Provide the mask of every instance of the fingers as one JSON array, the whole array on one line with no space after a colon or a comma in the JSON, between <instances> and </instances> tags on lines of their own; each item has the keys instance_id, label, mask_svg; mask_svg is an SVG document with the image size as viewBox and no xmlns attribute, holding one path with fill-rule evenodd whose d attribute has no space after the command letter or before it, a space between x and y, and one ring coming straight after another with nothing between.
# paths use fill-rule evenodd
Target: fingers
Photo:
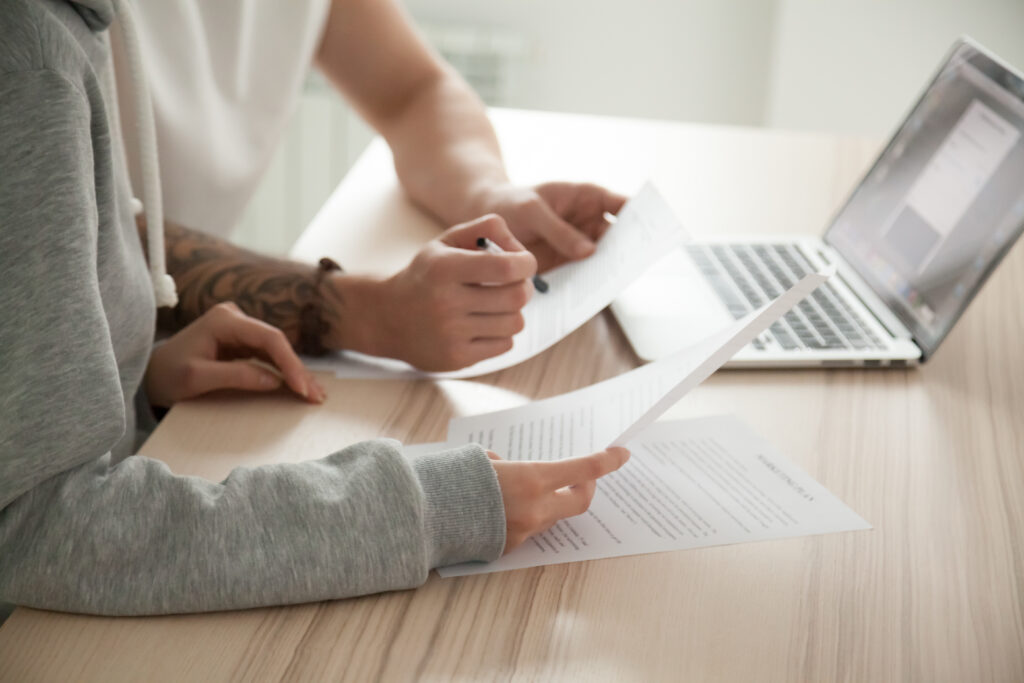
<instances>
[{"instance_id":1,"label":"fingers","mask_svg":"<svg viewBox=\"0 0 1024 683\"><path fill-rule=\"evenodd\" d=\"M495 286L473 285L466 285L465 292L467 309L473 313L510 313L518 311L528 303L534 294L534 286L528 279L509 284Z\"/></svg>"},{"instance_id":2,"label":"fingers","mask_svg":"<svg viewBox=\"0 0 1024 683\"><path fill-rule=\"evenodd\" d=\"M496 338L510 338L522 331L525 325L523 315L517 311L513 313L483 314L473 314L469 316L470 335L472 340Z\"/></svg>"},{"instance_id":3,"label":"fingers","mask_svg":"<svg viewBox=\"0 0 1024 683\"><path fill-rule=\"evenodd\" d=\"M327 395L325 390L312 373L305 371L305 376L306 382L309 392L308 396L303 397L308 401L314 403L321 403L325 400ZM271 373L279 379L283 380L283 376L280 370L271 362L266 358L262 357L241 358ZM265 356L264 352L259 352L261 356ZM289 389L294 390L289 385Z\"/></svg>"},{"instance_id":4,"label":"fingers","mask_svg":"<svg viewBox=\"0 0 1024 683\"><path fill-rule=\"evenodd\" d=\"M554 501L552 505L552 511L557 520L584 514L589 507L596 490L596 479L581 484L563 488L555 492Z\"/></svg>"},{"instance_id":5,"label":"fingers","mask_svg":"<svg viewBox=\"0 0 1024 683\"><path fill-rule=\"evenodd\" d=\"M531 536L544 531L560 520L581 514L587 510L594 496L597 479L618 469L629 459L629 452L622 448L611 448L595 454L553 462L509 462L498 459L496 455L489 453L501 488L506 515L507 551Z\"/></svg>"},{"instance_id":6,"label":"fingers","mask_svg":"<svg viewBox=\"0 0 1024 683\"><path fill-rule=\"evenodd\" d=\"M453 227L442 235L441 242L450 248L442 257L442 264L456 274L459 282L476 284L481 283L507 284L532 277L536 272L536 261L532 254L514 237L501 217L491 214L465 224ZM498 246L504 253L491 253L480 249L477 242L480 237L486 238Z\"/></svg>"},{"instance_id":7,"label":"fingers","mask_svg":"<svg viewBox=\"0 0 1024 683\"><path fill-rule=\"evenodd\" d=\"M485 237L493 242L506 252L520 252L527 251L524 246L513 234L502 217L492 213L483 216L472 221L455 226L444 233L440 238L444 243L456 248L470 250L478 250L477 241L481 237Z\"/></svg>"},{"instance_id":8,"label":"fingers","mask_svg":"<svg viewBox=\"0 0 1024 683\"><path fill-rule=\"evenodd\" d=\"M611 226L611 222L604 218L608 214L615 216L620 212L627 200L627 197L598 188L601 192L601 196L602 206L600 219L597 224L596 230L592 236L595 241L601 239Z\"/></svg>"},{"instance_id":9,"label":"fingers","mask_svg":"<svg viewBox=\"0 0 1024 683\"><path fill-rule=\"evenodd\" d=\"M561 255L570 259L580 259L590 255L595 249L595 243L574 226L561 218L546 204L541 203L537 205L535 230Z\"/></svg>"},{"instance_id":10,"label":"fingers","mask_svg":"<svg viewBox=\"0 0 1024 683\"><path fill-rule=\"evenodd\" d=\"M611 447L606 450L589 455L543 463L545 483L548 488L554 489L581 484L598 479L620 468L629 459L629 450L619 447Z\"/></svg>"},{"instance_id":11,"label":"fingers","mask_svg":"<svg viewBox=\"0 0 1024 683\"><path fill-rule=\"evenodd\" d=\"M603 205L602 210L602 214L605 212L617 215L627 201L627 197L598 187Z\"/></svg>"},{"instance_id":12,"label":"fingers","mask_svg":"<svg viewBox=\"0 0 1024 683\"><path fill-rule=\"evenodd\" d=\"M197 396L213 391L224 390L237 390L257 392L268 392L278 389L282 383L282 377L273 369L251 359L240 359L229 361L203 360L194 360L186 366L185 384L190 395ZM321 387L313 380L311 388L311 401L322 402L326 396Z\"/></svg>"},{"instance_id":13,"label":"fingers","mask_svg":"<svg viewBox=\"0 0 1024 683\"><path fill-rule=\"evenodd\" d=\"M441 257L444 266L456 281L466 284L509 284L529 279L537 272L536 258L528 251L494 254L483 251L471 251L460 249L451 249Z\"/></svg>"},{"instance_id":14,"label":"fingers","mask_svg":"<svg viewBox=\"0 0 1024 683\"><path fill-rule=\"evenodd\" d=\"M232 389L251 391L271 391L277 389L282 383L281 378L268 370L246 360L224 361L203 360L194 362L190 368L190 388L197 395L217 390Z\"/></svg>"},{"instance_id":15,"label":"fingers","mask_svg":"<svg viewBox=\"0 0 1024 683\"><path fill-rule=\"evenodd\" d=\"M485 338L475 339L466 345L463 366L469 366L486 359L506 352L513 348L514 343L511 337L504 338Z\"/></svg>"},{"instance_id":16,"label":"fingers","mask_svg":"<svg viewBox=\"0 0 1024 683\"><path fill-rule=\"evenodd\" d=\"M212 330L218 344L242 346L255 352L262 352L280 372L286 384L296 393L313 402L321 402L324 397L322 391L309 374L281 330L246 315L233 304L222 305L215 308L220 310L212 322Z\"/></svg>"},{"instance_id":17,"label":"fingers","mask_svg":"<svg viewBox=\"0 0 1024 683\"><path fill-rule=\"evenodd\" d=\"M537 186L536 191L553 213L593 243L600 239L610 224L603 219L605 213L617 214L625 203L627 198L595 184L584 183L551 182ZM555 241L560 235L555 234L547 241L565 258L580 258L568 252L561 241ZM560 233L567 234L563 228Z\"/></svg>"},{"instance_id":18,"label":"fingers","mask_svg":"<svg viewBox=\"0 0 1024 683\"><path fill-rule=\"evenodd\" d=\"M461 343L454 348L459 359L459 367L465 367L506 352L514 347L514 336L523 330L525 324L521 313L512 314L470 315L468 325L470 341Z\"/></svg>"}]
</instances>

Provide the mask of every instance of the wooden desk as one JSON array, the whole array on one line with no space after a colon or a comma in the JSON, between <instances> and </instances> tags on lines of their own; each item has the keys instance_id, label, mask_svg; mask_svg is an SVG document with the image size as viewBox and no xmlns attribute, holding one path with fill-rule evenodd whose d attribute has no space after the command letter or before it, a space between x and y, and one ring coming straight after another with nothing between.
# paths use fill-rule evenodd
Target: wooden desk
<instances>
[{"instance_id":1,"label":"wooden desk","mask_svg":"<svg viewBox=\"0 0 1024 683\"><path fill-rule=\"evenodd\" d=\"M1024 247L1017 245L933 360L919 370L719 372L675 407L673 417L735 411L877 528L869 531L613 559L440 581L435 575L419 590L320 604L209 615L135 619L91 618L19 609L0 631L0 678L12 680L373 679L885 681L1024 681L1024 368L1018 339L1024 338ZM652 175L693 232L819 231L874 154L877 141L778 132L516 112L495 112L512 175L523 183L554 178L590 179L627 192ZM319 409L279 396L202 400L176 407L143 450L180 472L220 479L236 466L318 457L356 439L385 435L413 442L440 440L450 417L559 393L617 374L636 363L615 323L605 313L547 352L515 368L473 382L325 381L331 398ZM329 253L351 269L394 268L437 229L402 201L382 147L366 154L294 249L308 260Z\"/></svg>"}]
</instances>

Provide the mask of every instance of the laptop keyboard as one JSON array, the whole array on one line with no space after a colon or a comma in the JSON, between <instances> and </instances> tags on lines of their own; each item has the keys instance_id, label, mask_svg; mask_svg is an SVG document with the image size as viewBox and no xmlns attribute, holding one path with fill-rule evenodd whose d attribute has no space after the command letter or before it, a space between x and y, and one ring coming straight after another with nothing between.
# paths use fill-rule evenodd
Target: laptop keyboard
<instances>
[{"instance_id":1,"label":"laptop keyboard","mask_svg":"<svg viewBox=\"0 0 1024 683\"><path fill-rule=\"evenodd\" d=\"M740 318L780 295L802 277L814 270L794 244L717 244L713 245L688 245L688 252L734 318ZM752 342L753 347L762 350L772 345L785 350L812 349L816 350L871 349L884 349L885 345L838 293L831 283L825 283Z\"/></svg>"}]
</instances>

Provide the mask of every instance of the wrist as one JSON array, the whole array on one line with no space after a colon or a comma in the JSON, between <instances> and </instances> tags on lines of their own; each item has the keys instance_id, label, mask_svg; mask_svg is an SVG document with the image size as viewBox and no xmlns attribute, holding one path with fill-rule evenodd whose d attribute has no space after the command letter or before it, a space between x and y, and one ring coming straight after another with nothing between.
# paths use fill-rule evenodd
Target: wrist
<instances>
[{"instance_id":1,"label":"wrist","mask_svg":"<svg viewBox=\"0 0 1024 683\"><path fill-rule=\"evenodd\" d=\"M457 215L452 216L446 223L452 225L476 219L488 213L495 213L507 202L507 198L516 191L516 187L506 178L482 178L475 181L466 188L462 200L458 205Z\"/></svg>"},{"instance_id":2,"label":"wrist","mask_svg":"<svg viewBox=\"0 0 1024 683\"><path fill-rule=\"evenodd\" d=\"M414 458L412 464L424 494L423 525L430 567L440 567L467 561L492 561L500 556L506 544L506 521L503 494L495 471L482 446L470 444L459 448Z\"/></svg>"},{"instance_id":3,"label":"wrist","mask_svg":"<svg viewBox=\"0 0 1024 683\"><path fill-rule=\"evenodd\" d=\"M331 350L349 350L372 355L387 355L387 335L384 329L385 325L386 297L384 293L386 281L372 276L339 273L330 275L324 282L323 317L327 324L322 345Z\"/></svg>"},{"instance_id":4,"label":"wrist","mask_svg":"<svg viewBox=\"0 0 1024 683\"><path fill-rule=\"evenodd\" d=\"M169 408L175 402L166 390L167 384L163 381L161 369L162 364L166 362L166 356L170 351L166 346L166 341L155 344L146 367L143 379L142 388L149 403L155 408Z\"/></svg>"}]
</instances>

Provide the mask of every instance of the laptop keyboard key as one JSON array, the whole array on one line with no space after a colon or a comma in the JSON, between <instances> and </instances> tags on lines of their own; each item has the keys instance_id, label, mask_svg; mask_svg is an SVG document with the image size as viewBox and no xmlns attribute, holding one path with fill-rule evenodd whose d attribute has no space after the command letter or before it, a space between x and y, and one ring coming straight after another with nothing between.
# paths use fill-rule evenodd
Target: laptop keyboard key
<instances>
[{"instance_id":1,"label":"laptop keyboard key","mask_svg":"<svg viewBox=\"0 0 1024 683\"><path fill-rule=\"evenodd\" d=\"M733 318L739 318L778 296L794 285L797 280L815 270L795 245L777 244L717 244L708 246L691 245L686 248ZM885 348L880 340L830 283L825 283L770 328L763 336L751 344L755 349L766 349L768 340L774 340L784 351L806 348L831 350Z\"/></svg>"},{"instance_id":2,"label":"laptop keyboard key","mask_svg":"<svg viewBox=\"0 0 1024 683\"><path fill-rule=\"evenodd\" d=\"M800 347L799 343L785 329L781 323L777 322L771 325L770 329L776 341L786 350L793 350Z\"/></svg>"}]
</instances>

